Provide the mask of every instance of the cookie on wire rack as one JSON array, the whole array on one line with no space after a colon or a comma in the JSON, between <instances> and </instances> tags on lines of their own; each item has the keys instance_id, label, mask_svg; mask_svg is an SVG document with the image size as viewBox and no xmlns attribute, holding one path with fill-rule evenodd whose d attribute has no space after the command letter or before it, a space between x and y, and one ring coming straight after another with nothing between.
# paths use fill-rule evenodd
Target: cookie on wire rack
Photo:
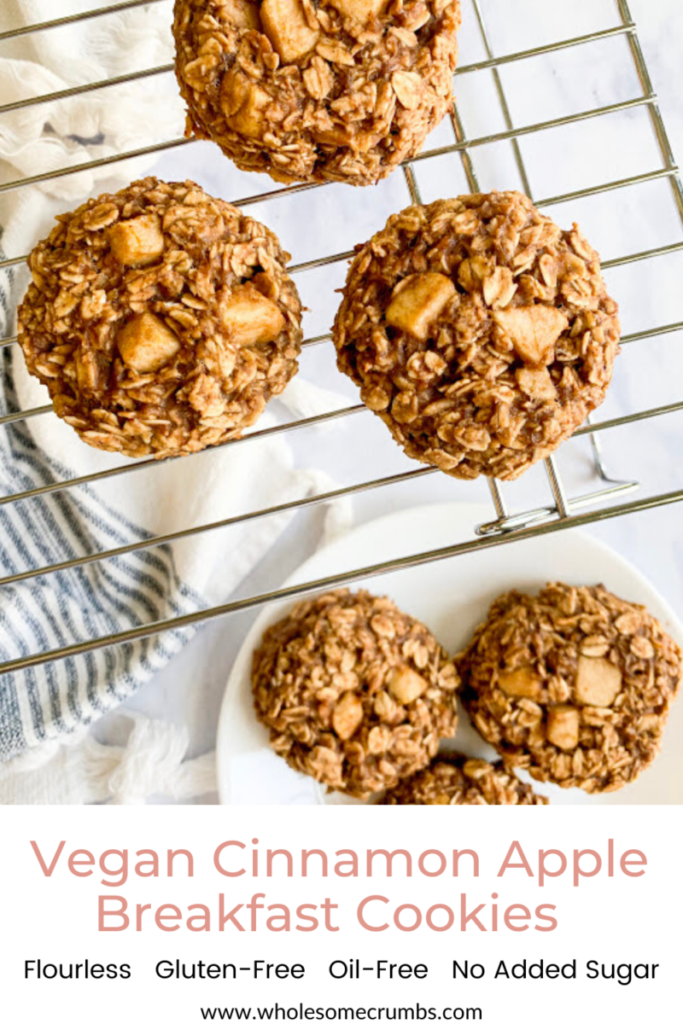
<instances>
[{"instance_id":1,"label":"cookie on wire rack","mask_svg":"<svg viewBox=\"0 0 683 1024\"><path fill-rule=\"evenodd\" d=\"M366 186L387 176L399 163L418 154L428 133L440 122L452 105L452 76L457 60L457 33L461 20L460 0L229 0L175 0L176 77L188 109L188 134L214 141L243 170L266 172L279 182L318 182L333 180Z\"/></svg>"},{"instance_id":2,"label":"cookie on wire rack","mask_svg":"<svg viewBox=\"0 0 683 1024\"><path fill-rule=\"evenodd\" d=\"M300 297L285 267L289 257L272 231L222 200L213 198L192 182L170 183L147 177L114 194L105 194L62 216L48 238L37 245L28 259L33 280L18 312L20 341L29 371L48 387L55 411L90 445L126 455L163 457L189 454L237 437L258 418L270 398L280 393L296 372L302 339Z\"/></svg>"},{"instance_id":3,"label":"cookie on wire rack","mask_svg":"<svg viewBox=\"0 0 683 1024\"><path fill-rule=\"evenodd\" d=\"M620 333L617 304L608 296L601 274L599 257L576 227L563 232L519 192L496 192L412 206L390 218L385 227L360 248L350 267L333 331L339 368L354 380L366 405L382 418L407 454L458 478L471 479L481 475L511 480L556 450L603 400L611 379Z\"/></svg>"},{"instance_id":4,"label":"cookie on wire rack","mask_svg":"<svg viewBox=\"0 0 683 1024\"><path fill-rule=\"evenodd\" d=\"M389 805L502 805L515 806L548 804L547 798L535 793L530 785L522 782L513 772L507 770L501 760L495 763L456 754L444 754L436 758L428 767L404 780L396 787L388 792L380 802Z\"/></svg>"},{"instance_id":5,"label":"cookie on wire rack","mask_svg":"<svg viewBox=\"0 0 683 1024\"><path fill-rule=\"evenodd\" d=\"M462 680L461 699L479 733L502 755L507 770L527 769L535 780L558 783L562 788L578 787L589 793L612 792L635 780L657 757L670 707L679 690L683 671L682 652L657 620L643 607L620 599L601 586L578 587L557 583L546 586L536 597L513 591L496 599L466 650L455 658Z\"/></svg>"},{"instance_id":6,"label":"cookie on wire rack","mask_svg":"<svg viewBox=\"0 0 683 1024\"><path fill-rule=\"evenodd\" d=\"M397 784L400 780L426 766L437 752L440 739L454 736L457 724L456 691L459 680L452 662L426 626L400 611L390 599L341 589L301 603L266 631L252 661L252 689L257 717L270 731L270 746L295 769L309 775L329 788L363 800Z\"/></svg>"}]
</instances>

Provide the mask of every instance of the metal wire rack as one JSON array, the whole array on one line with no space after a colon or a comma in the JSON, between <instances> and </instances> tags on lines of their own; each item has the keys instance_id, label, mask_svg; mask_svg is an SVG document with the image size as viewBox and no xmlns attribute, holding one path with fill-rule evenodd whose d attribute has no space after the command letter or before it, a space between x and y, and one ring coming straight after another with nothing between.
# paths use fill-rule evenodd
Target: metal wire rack
<instances>
[{"instance_id":1,"label":"metal wire rack","mask_svg":"<svg viewBox=\"0 0 683 1024\"><path fill-rule=\"evenodd\" d=\"M456 79L490 70L505 126L504 131L468 138L457 104L450 116L456 142L424 151L402 169L412 201L421 202L419 170L422 163L452 154L459 156L470 190L480 191L473 150L501 143L511 144L521 184L538 207L548 207L665 179L669 183L681 223L681 241L603 262L605 270L683 252L683 186L627 0L615 0L616 23L608 28L496 57L480 0L471 0L487 58L458 68ZM463 543L390 560L296 586L259 593L168 620L150 622L121 632L0 663L0 674L17 671L118 644L132 642L258 606L467 553L681 502L683 489L625 501L639 484L612 480L601 452L601 433L683 410L683 400L618 417L586 424L576 435L590 438L597 488L589 493L570 494L553 456L545 464L549 496L543 505L512 514L497 481L489 482L494 518L479 528L478 535ZM648 172L548 197L534 196L519 141L522 137L638 108L646 108L661 156L661 164ZM626 39L641 88L637 97L520 127L514 124L500 68L615 37ZM0 578L0 587L64 571L215 530L414 481L438 472L429 466L366 481L264 509L135 542ZM0 184L0 194L22 189L79 172L192 145L194 140L181 138ZM19 493L0 497L0 506L121 477L159 464L152 459L144 459L83 476L65 479ZM173 72L173 65L166 64L134 73L0 105L0 114ZM0 33L0 43L32 33L50 30L132 8L161 3L166 0L129 0L111 5ZM309 429L327 422L366 413L364 405L357 405L255 431L230 444L255 444L268 436ZM295 194L329 186L304 184L271 190L234 201L237 206L280 200ZM625 345L683 330L683 321L640 330L621 339ZM353 252L343 252L303 262L289 268L295 274L348 260ZM12 423L51 413L50 404L0 417L0 429ZM26 255L0 260L0 272L24 264ZM329 341L329 333L306 338L306 348ZM16 344L16 335L0 339L0 348Z\"/></svg>"}]
</instances>

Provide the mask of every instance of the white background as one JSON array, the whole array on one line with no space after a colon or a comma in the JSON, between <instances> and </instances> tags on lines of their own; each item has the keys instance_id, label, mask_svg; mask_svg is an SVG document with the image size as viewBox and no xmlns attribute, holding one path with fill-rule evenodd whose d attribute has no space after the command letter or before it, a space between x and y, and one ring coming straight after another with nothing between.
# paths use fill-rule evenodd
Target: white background
<instances>
[{"instance_id":1,"label":"white background","mask_svg":"<svg viewBox=\"0 0 683 1024\"><path fill-rule=\"evenodd\" d=\"M4 809L0 867L3 889L0 923L2 1019L17 1021L86 1021L95 1016L102 1024L149 1019L190 1024L201 1019L200 1006L280 1005L404 1005L481 1007L484 1021L508 1024L615 1020L625 1024L680 1021L680 845L670 813L644 808L460 809L456 812L407 807L400 810L351 808L237 809L221 817L205 808L156 808L153 817L141 807L101 811ZM383 878L381 867L373 879L320 879L314 866L307 881L294 877L222 879L212 867L213 850L221 843L233 838L245 842L244 864L256 836L262 853L266 848L324 848L330 855L341 848L407 848L416 855L428 848L477 850L481 859L479 880L471 878L470 858L464 857L462 878L406 878L399 858L394 879ZM227 904L247 903L255 892L266 893L265 903L313 903L329 897L341 907L335 914L340 932L282 933L230 931L192 934L185 929L166 935L147 924L142 933L97 934L97 897L103 892L124 895L129 902L217 905L218 893L225 892ZM471 928L435 934L424 928L404 934L393 928L375 935L361 929L355 918L356 905L368 894L383 894L391 900L389 910L407 901L425 909L435 903L457 904L463 891L472 907L498 893L498 905L555 903L559 926L553 933L481 933ZM573 888L570 873L540 888L520 870L496 877L510 843L518 839L535 869L538 849L595 849L604 854L612 837L618 856L628 848L642 848L650 866L640 880L600 875ZM119 889L103 887L99 870L89 879L76 879L66 872L65 857L75 848L88 848L98 856L107 848L189 848L195 856L195 878L186 879L180 857L176 879L132 879ZM153 970L159 959L246 964L255 959L304 964L308 971L303 981L160 981ZM23 981L24 959L129 963L134 973L130 981ZM331 981L327 967L333 959L427 963L430 977L422 981ZM523 959L561 963L577 958L580 981L492 981L497 961L519 962ZM660 963L657 981L634 981L630 986L583 978L583 965L590 959L611 963ZM62 838L68 842L52 878L44 878L28 843L33 838L50 859ZM452 959L483 963L488 971L484 981L451 981Z\"/></svg>"},{"instance_id":2,"label":"white background","mask_svg":"<svg viewBox=\"0 0 683 1024\"><path fill-rule=\"evenodd\" d=\"M403 1004L482 1006L487 1021L619 1022L680 1021L681 809L631 808L462 809L455 813L404 807L401 812L342 808L232 809L227 813L203 808L3 809L0 827L0 1018L15 1021L83 1021L200 1020L198 1006L260 1003ZM329 895L344 907L339 934L163 934L157 931L99 936L95 927L99 880L70 878L60 866L52 880L44 880L29 847L30 838L53 850L61 839L99 853L109 847L191 847L198 866L194 880L132 880L123 890L130 902L214 902L220 890L240 901L261 890L274 902L298 903ZM248 844L257 835L261 846L386 847L475 847L482 855L482 879L465 887L445 879L327 881L219 880L211 868L211 852L220 842L237 837ZM415 933L370 935L355 924L354 907L370 891L423 905L447 901L465 888L479 902L498 891L501 902L557 902L560 927L552 934ZM190 725L195 752L213 747L217 711L227 673L248 623L243 617L213 625L134 703L140 709ZM611 836L620 848L642 845L651 863L643 880L586 880L577 891L564 879L541 891L520 875L507 882L494 881L499 862L511 840L520 839L529 854L539 847L604 847ZM499 959L518 960L528 959L661 963L660 980L621 987L612 982L450 982L451 959L476 959L492 970ZM683 552L678 508L611 524L596 531L645 570L673 604L683 602ZM614 24L614 5L594 0L559 5L542 0L490 0L499 53L586 30L585 19ZM632 8L678 152L683 144L680 63L683 11L678 0L632 0ZM615 475L636 474L651 492L680 485L680 416L605 438ZM680 335L624 355L606 416L675 400L681 393ZM607 257L678 238L679 225L671 213L650 225L620 193L556 215L578 216ZM609 89L623 85L609 56L576 64L570 54L556 62L551 79L571 86L571 94L541 90L520 80L519 120L557 116L567 95L577 96L575 109L610 100ZM613 277L629 331L680 317L680 257ZM157 959L247 962L256 958L306 963L307 981L275 984L152 981ZM306 464L324 452L344 482L409 468L378 424L365 420L372 456L357 474L358 436L351 427L299 445L296 457ZM135 976L129 982L22 982L23 960L80 961L131 962ZM331 959L359 957L367 964L378 958L429 963L430 981L393 983L331 982L325 973ZM279 584L302 557L310 525L302 523L245 588L246 592ZM391 497L392 508L462 496L475 501L486 492L442 480ZM545 145L556 187L538 183L543 195L591 183L571 176L567 150ZM405 195L392 195L398 178L368 197L367 230L374 230ZM227 167L194 158L184 169L209 187L220 172L219 195L233 196ZM593 170L602 128L570 139L585 168ZM333 368L330 353L321 349L303 369L329 384ZM467 105L466 88L459 88L471 132L487 129L476 120L486 106ZM342 232L332 206L311 207L311 225L319 218ZM357 510L360 520L384 512L387 507L372 496ZM469 46L473 34L464 29L462 61L481 59ZM640 152L635 114L627 126L634 153ZM291 244L295 259L306 259L306 237ZM607 221L620 229L618 251L604 229ZM505 185L504 177L483 177L485 185ZM580 477L582 461L565 455ZM102 732L113 739L117 732L109 722ZM340 249L347 239L330 235Z\"/></svg>"}]
</instances>

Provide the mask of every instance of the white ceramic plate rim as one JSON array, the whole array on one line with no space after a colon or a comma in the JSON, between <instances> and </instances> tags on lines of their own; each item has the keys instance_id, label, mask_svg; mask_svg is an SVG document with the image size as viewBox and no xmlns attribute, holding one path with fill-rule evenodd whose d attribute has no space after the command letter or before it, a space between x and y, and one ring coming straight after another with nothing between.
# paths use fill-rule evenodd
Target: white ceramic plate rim
<instances>
[{"instance_id":1,"label":"white ceramic plate rim","mask_svg":"<svg viewBox=\"0 0 683 1024\"><path fill-rule=\"evenodd\" d=\"M375 519L358 527L322 548L300 565L284 584L283 588L302 584L337 573L345 563L344 552L365 547L368 537L393 537L399 526L404 529L411 521L417 522L431 515L441 518L446 514L452 514L453 522L484 521L490 514L490 506L471 503L420 506ZM219 802L225 804L233 803L230 796L230 736L232 729L232 709L239 697L242 687L249 686L252 653L267 626L287 613L296 601L290 599L270 603L264 607L245 637L229 676L220 712L217 734L217 773ZM645 604L664 625L678 643L683 647L683 627L671 607L659 594L642 572L602 541L582 531L573 529L568 533L545 534L540 540L562 542L562 538L569 537L572 544L592 550L604 576L604 566L609 565L615 574L619 572L630 580L630 585L639 595L633 599ZM392 572L361 580L361 585L392 595ZM560 790L565 797L568 792L575 796L577 803L605 802L605 797L588 798L579 790ZM323 789L314 783L317 803L335 803L335 798L323 797ZM550 569L538 573L538 586L552 578L557 578ZM535 789L557 796L559 788L535 785ZM376 549L376 564L388 556ZM263 748L268 749L267 732L263 729ZM534 539L520 540L519 544L533 545ZM381 588L372 587L375 579L381 580ZM529 584L522 584L519 589L529 589ZM683 791L677 801L683 804ZM622 596L629 596L621 585ZM509 546L505 545L499 551L506 552ZM637 783L625 788L632 791ZM446 559L455 564L458 558Z\"/></svg>"}]
</instances>

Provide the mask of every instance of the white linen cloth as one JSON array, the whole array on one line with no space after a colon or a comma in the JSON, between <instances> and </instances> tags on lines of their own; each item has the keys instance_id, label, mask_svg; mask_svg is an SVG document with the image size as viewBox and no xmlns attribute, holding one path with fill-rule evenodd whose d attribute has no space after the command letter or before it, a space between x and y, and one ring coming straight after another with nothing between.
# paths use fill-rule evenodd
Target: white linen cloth
<instances>
[{"instance_id":1,"label":"white linen cloth","mask_svg":"<svg viewBox=\"0 0 683 1024\"><path fill-rule=\"evenodd\" d=\"M86 731L95 718L115 710L186 642L192 631L185 630L0 677L0 803L138 801L155 792L186 799L215 788L212 756L190 765L182 763L189 742L185 729L135 716L127 748L101 747ZM282 437L240 443L43 498L0 505L0 564L1 576L278 504L329 488L330 482L322 473L293 469L291 449ZM226 601L291 520L282 514L60 573L0 587L0 656L4 661ZM11 181L182 136L183 105L163 75L144 91L134 84L116 88L115 104L107 88L62 102L49 102L0 115L0 180ZM157 3L11 41L0 49L0 105L170 62L172 58L169 3ZM52 413L0 428L0 496L116 466L127 460L91 449ZM144 173L149 163L140 158L132 165L101 167L0 195L0 245L5 256L23 255L49 230L53 217L99 191L119 187ZM17 347L1 350L0 415L47 404L47 391L27 374ZM0 31L92 8L88 0L22 0L3 0ZM344 403L297 379L283 399L293 415L311 415ZM12 310L26 283L23 269L0 276L0 337L13 333ZM254 428L258 431L277 422L268 410Z\"/></svg>"}]
</instances>

